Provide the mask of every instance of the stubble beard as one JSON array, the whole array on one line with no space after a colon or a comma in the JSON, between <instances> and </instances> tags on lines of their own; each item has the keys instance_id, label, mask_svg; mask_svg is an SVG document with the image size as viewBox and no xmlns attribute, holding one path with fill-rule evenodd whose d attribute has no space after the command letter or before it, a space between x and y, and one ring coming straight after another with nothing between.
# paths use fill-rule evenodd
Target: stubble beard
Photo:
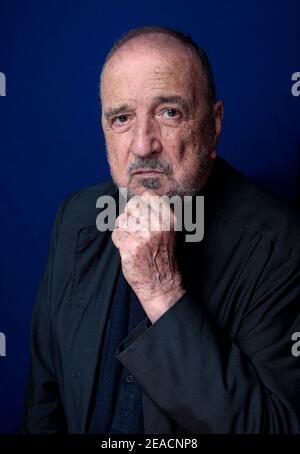
<instances>
[{"instance_id":1,"label":"stubble beard","mask_svg":"<svg viewBox=\"0 0 300 454\"><path fill-rule=\"evenodd\" d=\"M132 179L131 171L137 168L158 169L163 171L169 178L171 180L170 189L162 194L158 193L163 184L160 177L150 177L148 178L135 176L136 182L134 185L130 184L126 187L128 200L135 196L140 195L140 191L135 190L134 187L143 187L147 190L152 190L160 195L164 195L170 198L174 196L178 196L183 200L184 196L194 196L201 188L206 180L206 176L211 166L211 162L210 151L204 145L199 153L197 165L198 171L196 175L191 171L189 170L186 175L184 181L180 182L173 177L174 171L170 164L165 161L158 160L157 157L149 158L137 159L133 165L129 166L127 174L128 174L130 183ZM108 151L107 156L111 177L115 184L119 189L123 187L113 173Z\"/></svg>"}]
</instances>

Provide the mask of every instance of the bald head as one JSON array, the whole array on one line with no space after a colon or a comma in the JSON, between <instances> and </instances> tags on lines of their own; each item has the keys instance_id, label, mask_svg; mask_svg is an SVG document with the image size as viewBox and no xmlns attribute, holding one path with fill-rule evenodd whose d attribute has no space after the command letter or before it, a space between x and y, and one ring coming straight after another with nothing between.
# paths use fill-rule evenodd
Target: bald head
<instances>
[{"instance_id":1,"label":"bald head","mask_svg":"<svg viewBox=\"0 0 300 454\"><path fill-rule=\"evenodd\" d=\"M139 50L160 50L164 52L165 58L171 58L171 54L177 53L179 58L178 65L183 65L188 64L192 71L192 76L196 78L199 82L199 88L211 107L216 101L216 96L214 80L210 64L207 56L204 50L199 47L189 36L172 29L163 27L141 27L130 31L122 38L116 42L107 56L101 73L100 88L102 84L102 77L109 62L115 57L123 60L131 53L135 53Z\"/></svg>"},{"instance_id":2,"label":"bald head","mask_svg":"<svg viewBox=\"0 0 300 454\"><path fill-rule=\"evenodd\" d=\"M136 78L136 83L146 84L156 79L157 85L157 89L169 78L168 84L175 82L179 85L183 85L188 84L191 95L191 100L196 101L200 96L204 99L207 99L207 84L200 61L192 50L178 41L176 38L160 33L154 33L133 38L122 45L108 60L102 73L101 84L101 98L103 101L103 92L108 90L113 93L122 83L126 79ZM146 77L150 73L150 80Z\"/></svg>"}]
</instances>

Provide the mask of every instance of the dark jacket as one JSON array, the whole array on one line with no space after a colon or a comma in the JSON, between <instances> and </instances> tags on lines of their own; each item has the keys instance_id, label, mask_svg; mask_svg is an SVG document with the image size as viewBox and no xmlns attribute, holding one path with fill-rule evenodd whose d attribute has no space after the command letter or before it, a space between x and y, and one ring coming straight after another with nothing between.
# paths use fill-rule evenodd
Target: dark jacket
<instances>
[{"instance_id":1,"label":"dark jacket","mask_svg":"<svg viewBox=\"0 0 300 454\"><path fill-rule=\"evenodd\" d=\"M300 359L292 355L292 333L300 330L299 314L300 302L300 230L293 213L275 198L267 194L219 157L213 172L203 190L205 198L205 237L200 243L187 243L178 239L178 258L187 290L184 296L152 325L142 323L125 339L116 354L118 358L134 375L143 389L143 402L146 433L180 432L185 433L300 433ZM70 196L59 209L53 230L49 255L39 290L32 320L31 365L25 401L23 432L46 433L59 432L86 433L89 422L92 393L107 314L120 265L120 256L111 239L111 232L98 232L95 223L97 214L96 199L103 194L117 196L117 189L111 181L78 192Z\"/></svg>"}]
</instances>

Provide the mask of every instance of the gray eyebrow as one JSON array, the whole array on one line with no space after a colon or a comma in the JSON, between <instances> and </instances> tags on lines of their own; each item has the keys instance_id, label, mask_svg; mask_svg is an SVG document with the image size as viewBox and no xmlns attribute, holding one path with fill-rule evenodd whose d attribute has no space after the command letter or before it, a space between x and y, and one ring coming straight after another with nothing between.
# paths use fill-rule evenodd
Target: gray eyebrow
<instances>
[{"instance_id":1,"label":"gray eyebrow","mask_svg":"<svg viewBox=\"0 0 300 454\"><path fill-rule=\"evenodd\" d=\"M109 120L111 117L116 116L123 112L128 110L129 106L126 104L119 106L115 108L111 108L107 110L104 114L106 119Z\"/></svg>"},{"instance_id":2,"label":"gray eyebrow","mask_svg":"<svg viewBox=\"0 0 300 454\"><path fill-rule=\"evenodd\" d=\"M189 102L184 99L180 96L175 95L165 96L161 95L163 96L158 96L154 98L154 101L158 103L172 103L181 105L185 112L187 113L191 110L191 106Z\"/></svg>"},{"instance_id":3,"label":"gray eyebrow","mask_svg":"<svg viewBox=\"0 0 300 454\"><path fill-rule=\"evenodd\" d=\"M190 103L185 100L180 96L175 95L165 96L161 95L153 98L154 103L170 103L174 104L176 103L182 106L183 110L187 113L191 111L191 107ZM108 122L112 117L113 117L118 115L126 111L128 111L129 107L128 104L126 104L113 108L109 108L104 114L105 117Z\"/></svg>"}]
</instances>

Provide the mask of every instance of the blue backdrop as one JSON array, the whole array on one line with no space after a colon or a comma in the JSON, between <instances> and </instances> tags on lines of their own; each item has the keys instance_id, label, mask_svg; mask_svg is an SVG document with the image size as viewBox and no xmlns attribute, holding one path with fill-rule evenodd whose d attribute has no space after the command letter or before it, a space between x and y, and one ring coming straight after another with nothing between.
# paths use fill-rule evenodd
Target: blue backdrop
<instances>
[{"instance_id":1,"label":"blue backdrop","mask_svg":"<svg viewBox=\"0 0 300 454\"><path fill-rule=\"evenodd\" d=\"M1 240L0 331L6 337L6 356L0 356L0 432L15 432L19 430L23 394L29 354L29 326L35 295L47 252L50 230L58 204L70 192L106 179L109 175L100 123L98 98L98 76L103 61L114 40L131 28L143 25L167 25L191 33L193 38L208 51L214 71L219 97L225 101L225 124L219 151L222 156L266 188L290 200L295 197L297 165L297 147L300 142L300 98L292 94L292 74L300 70L300 1L245 0L175 1L127 2L116 0L110 3L97 0L70 1L0 0L0 68L2 84L6 79L6 96L0 96L1 202ZM4 336L0 335L3 355Z\"/></svg>"}]
</instances>

